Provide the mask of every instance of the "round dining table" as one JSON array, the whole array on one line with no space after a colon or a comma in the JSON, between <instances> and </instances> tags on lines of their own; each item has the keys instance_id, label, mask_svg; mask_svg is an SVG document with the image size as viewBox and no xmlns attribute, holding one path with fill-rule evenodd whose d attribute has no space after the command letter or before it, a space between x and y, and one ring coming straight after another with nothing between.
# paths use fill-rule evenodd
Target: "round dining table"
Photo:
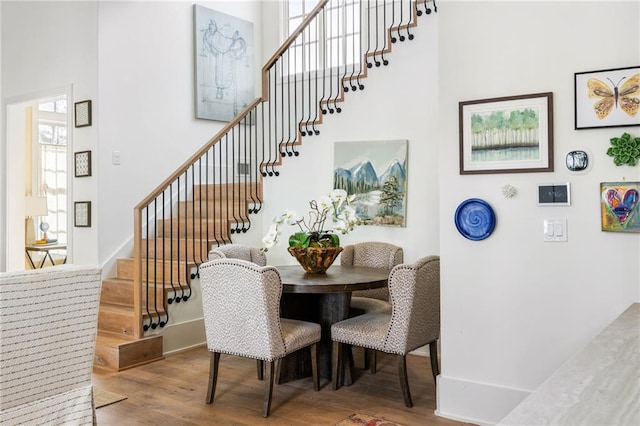
<instances>
[{"instance_id":1,"label":"round dining table","mask_svg":"<svg viewBox=\"0 0 640 426\"><path fill-rule=\"evenodd\" d=\"M390 269L340 265L332 265L324 274L314 274L306 273L299 264L298 265L276 266L280 274L283 287L283 293L281 299L281 317L315 322L321 325L322 337L318 347L319 362L318 367L320 377L331 379L331 324L349 318L351 295L352 291L386 287ZM282 383L311 376L311 359L308 351L299 351L286 357L281 361L279 382ZM345 385L351 384L351 376L348 362L345 362L345 372L340 381Z\"/></svg>"}]
</instances>

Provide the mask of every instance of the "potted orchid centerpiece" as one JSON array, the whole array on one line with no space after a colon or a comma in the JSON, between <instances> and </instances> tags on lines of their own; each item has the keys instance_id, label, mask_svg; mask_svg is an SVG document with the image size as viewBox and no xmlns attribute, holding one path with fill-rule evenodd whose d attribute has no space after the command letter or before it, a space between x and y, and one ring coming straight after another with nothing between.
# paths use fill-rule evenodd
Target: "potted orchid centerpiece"
<instances>
[{"instance_id":1,"label":"potted orchid centerpiece","mask_svg":"<svg viewBox=\"0 0 640 426\"><path fill-rule=\"evenodd\" d=\"M266 252L270 248L279 243L282 232L280 227L287 225L298 226L299 230L290 235L288 251L300 262L307 272L316 273L324 273L342 250L339 238L337 233L346 234L352 231L360 222L355 210L351 205L354 196L347 196L347 191L340 189L335 189L330 194L309 202L310 209L307 217L298 216L295 211L288 209L280 215L275 218L268 232L262 240L264 245L261 251ZM330 225L331 229L327 229Z\"/></svg>"}]
</instances>

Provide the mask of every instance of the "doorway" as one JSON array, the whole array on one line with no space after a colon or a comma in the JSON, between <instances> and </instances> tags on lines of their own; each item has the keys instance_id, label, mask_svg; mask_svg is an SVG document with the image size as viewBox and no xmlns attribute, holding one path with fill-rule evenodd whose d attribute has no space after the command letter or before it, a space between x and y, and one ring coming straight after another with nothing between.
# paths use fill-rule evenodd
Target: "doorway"
<instances>
[{"instance_id":1,"label":"doorway","mask_svg":"<svg viewBox=\"0 0 640 426\"><path fill-rule=\"evenodd\" d=\"M6 168L7 190L6 271L30 269L63 263L70 253L72 222L68 213L72 198L72 140L72 109L69 105L71 87L45 91L9 101L7 105L7 147ZM26 250L28 244L38 243L38 248L60 247L49 250Z\"/></svg>"}]
</instances>

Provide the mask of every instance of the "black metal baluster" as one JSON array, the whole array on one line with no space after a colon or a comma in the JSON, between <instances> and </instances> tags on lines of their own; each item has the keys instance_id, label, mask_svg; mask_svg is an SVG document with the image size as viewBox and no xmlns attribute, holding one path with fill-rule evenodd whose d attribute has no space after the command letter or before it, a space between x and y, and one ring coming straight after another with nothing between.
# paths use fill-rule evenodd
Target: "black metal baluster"
<instances>
[{"instance_id":1,"label":"black metal baluster","mask_svg":"<svg viewBox=\"0 0 640 426\"><path fill-rule=\"evenodd\" d=\"M358 0L358 18L359 22L358 33L358 47L357 52L358 58L358 67L359 71L357 76L356 83L359 90L363 90L365 87L361 80L364 76L365 69L363 64L367 62L366 57L366 53L363 52L364 45L362 33L363 31L363 13L361 9L362 2Z\"/></svg>"},{"instance_id":2,"label":"black metal baluster","mask_svg":"<svg viewBox=\"0 0 640 426\"><path fill-rule=\"evenodd\" d=\"M386 66L390 63L385 57L385 50L391 46L387 46L387 17L386 0L383 0L383 9L382 11L383 15L382 38L383 47L382 48L382 52L381 56L383 65Z\"/></svg>"},{"instance_id":3,"label":"black metal baluster","mask_svg":"<svg viewBox=\"0 0 640 426\"><path fill-rule=\"evenodd\" d=\"M326 20L326 8L323 8L323 18L322 23L324 30L325 37L322 38L324 42L324 49L322 49L322 57L325 58L323 65L322 76L322 96L319 102L322 114L325 115L327 114L327 110L324 106L324 102L326 90L326 60L327 44L326 29L327 25Z\"/></svg>"},{"instance_id":4,"label":"black metal baluster","mask_svg":"<svg viewBox=\"0 0 640 426\"><path fill-rule=\"evenodd\" d=\"M314 80L315 82L315 97L312 103L314 110L314 118L312 122L311 121L312 126L313 134L317 135L321 132L316 128L316 124L319 119L321 114L323 114L322 109L320 102L320 95L319 86L320 84L318 79L319 75L319 67L321 60L321 55L325 53L321 45L322 41L320 37L320 29L321 21L317 16L315 20L316 29L316 33L317 41L316 39L315 71L314 70L315 76Z\"/></svg>"},{"instance_id":5,"label":"black metal baluster","mask_svg":"<svg viewBox=\"0 0 640 426\"><path fill-rule=\"evenodd\" d=\"M163 265L166 260L166 255L165 251L166 245L166 237L163 231L162 240L162 255ZM168 321L168 309L165 309L165 313L166 317L165 321L162 320L162 315L159 315L159 321L158 325L162 328L165 326ZM165 191L162 192L162 223L164 224L165 218ZM154 307L158 312L157 305L157 290L158 292L157 286L154 286ZM161 291L162 297L164 297L164 284L166 281L164 274L165 272L163 267L163 278L162 282ZM169 239L169 247L171 252L173 241ZM157 226L156 228L156 236L155 240L157 241L158 237ZM155 255L157 258L157 251ZM156 220L156 225L158 222ZM163 305L164 308L164 302Z\"/></svg>"},{"instance_id":6,"label":"black metal baluster","mask_svg":"<svg viewBox=\"0 0 640 426\"><path fill-rule=\"evenodd\" d=\"M380 67L381 63L377 58L377 55L380 50L379 49L379 37L380 39L379 30L379 9L377 0L375 2L375 46L373 58L376 67Z\"/></svg>"},{"instance_id":7,"label":"black metal baluster","mask_svg":"<svg viewBox=\"0 0 640 426\"><path fill-rule=\"evenodd\" d=\"M408 13L409 17L408 18L407 31L409 41L410 40L414 40L414 36L411 32L411 24L413 20L412 9L412 1L414 0L409 0L408 7Z\"/></svg>"}]
</instances>

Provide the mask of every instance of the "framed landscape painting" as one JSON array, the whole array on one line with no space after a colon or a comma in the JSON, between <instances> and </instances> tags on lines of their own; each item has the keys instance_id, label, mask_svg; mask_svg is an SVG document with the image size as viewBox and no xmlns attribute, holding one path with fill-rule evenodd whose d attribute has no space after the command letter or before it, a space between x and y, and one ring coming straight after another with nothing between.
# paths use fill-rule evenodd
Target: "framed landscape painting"
<instances>
[{"instance_id":1,"label":"framed landscape painting","mask_svg":"<svg viewBox=\"0 0 640 426\"><path fill-rule=\"evenodd\" d=\"M575 129L583 129L609 127L634 126L640 125L640 66L623 68L575 73L574 77L575 95Z\"/></svg>"},{"instance_id":2,"label":"framed landscape painting","mask_svg":"<svg viewBox=\"0 0 640 426\"><path fill-rule=\"evenodd\" d=\"M336 142L334 152L334 189L345 189L349 195L354 195L356 199L352 203L358 215L366 225L395 226L404 227L406 222L407 162L407 140L391 140L387 141Z\"/></svg>"},{"instance_id":3,"label":"framed landscape painting","mask_svg":"<svg viewBox=\"0 0 640 426\"><path fill-rule=\"evenodd\" d=\"M459 102L460 174L547 172L553 172L553 93L544 93L467 101Z\"/></svg>"}]
</instances>

